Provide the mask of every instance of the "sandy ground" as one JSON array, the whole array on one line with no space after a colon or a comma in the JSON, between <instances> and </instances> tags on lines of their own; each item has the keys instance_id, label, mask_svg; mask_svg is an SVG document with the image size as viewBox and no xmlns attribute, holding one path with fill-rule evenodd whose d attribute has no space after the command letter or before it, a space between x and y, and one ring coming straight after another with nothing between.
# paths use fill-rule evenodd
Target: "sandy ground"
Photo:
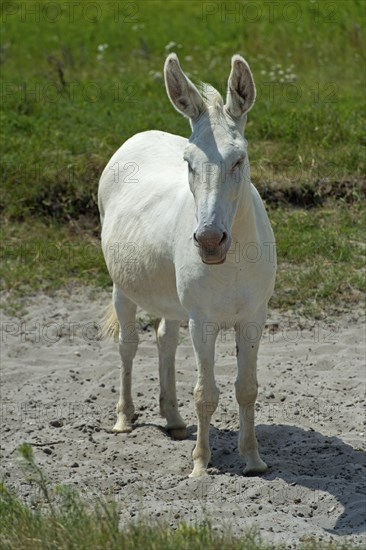
<instances>
[{"instance_id":1,"label":"sandy ground","mask_svg":"<svg viewBox=\"0 0 366 550\"><path fill-rule=\"evenodd\" d=\"M116 500L121 508L121 523L142 517L161 518L173 525L182 520L193 523L206 515L219 530L229 525L236 535L254 524L266 540L285 543L289 549L312 536L322 540L335 539L365 544L365 459L364 416L365 364L364 319L359 311L312 322L297 315L272 312L260 349L258 374L260 386L256 423L262 456L270 466L269 472L257 477L244 477L242 462L237 451L238 416L233 386L236 374L234 335L231 331L220 334L217 344L216 377L221 393L219 406L213 417L210 438L213 451L210 475L200 479L187 479L192 467L191 454L194 446L196 427L193 399L196 370L187 328L181 327L181 341L177 355L177 389L181 411L189 426L189 438L184 441L172 441L164 430L164 420L159 415L158 401L159 395L155 334L140 315L141 344L135 361L133 391L138 416L133 434L114 434L109 431L114 424L119 382L119 355L114 341L99 341L97 325L110 298L108 292L69 291L52 296L38 295L28 299L26 310L19 318L3 315L2 323L1 476L26 499L31 499L33 490L22 473L16 449L23 441L34 445L35 456L52 484L67 484L79 489L86 500L101 497Z\"/></svg>"}]
</instances>

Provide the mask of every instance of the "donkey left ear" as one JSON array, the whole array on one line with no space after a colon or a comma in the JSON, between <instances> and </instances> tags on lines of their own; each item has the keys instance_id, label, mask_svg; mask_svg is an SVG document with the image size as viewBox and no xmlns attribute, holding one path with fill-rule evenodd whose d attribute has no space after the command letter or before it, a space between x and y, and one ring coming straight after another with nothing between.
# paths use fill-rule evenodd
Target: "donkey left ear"
<instances>
[{"instance_id":1,"label":"donkey left ear","mask_svg":"<svg viewBox=\"0 0 366 550\"><path fill-rule=\"evenodd\" d=\"M232 58L232 66L230 75L228 81L228 88L225 108L233 118L237 118L238 119L245 115L252 107L255 101L256 95L256 90L252 74L248 64L240 55L234 55Z\"/></svg>"}]
</instances>

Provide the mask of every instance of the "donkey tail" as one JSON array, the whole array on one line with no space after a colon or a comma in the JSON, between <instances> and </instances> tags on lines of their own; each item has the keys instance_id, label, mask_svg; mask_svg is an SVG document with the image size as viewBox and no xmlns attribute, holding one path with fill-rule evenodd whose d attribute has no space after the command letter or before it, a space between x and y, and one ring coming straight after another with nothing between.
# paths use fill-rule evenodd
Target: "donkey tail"
<instances>
[{"instance_id":1,"label":"donkey tail","mask_svg":"<svg viewBox=\"0 0 366 550\"><path fill-rule=\"evenodd\" d=\"M107 309L102 321L102 338L109 337L115 339L118 337L119 331L119 324L115 309L113 304L110 304Z\"/></svg>"}]
</instances>

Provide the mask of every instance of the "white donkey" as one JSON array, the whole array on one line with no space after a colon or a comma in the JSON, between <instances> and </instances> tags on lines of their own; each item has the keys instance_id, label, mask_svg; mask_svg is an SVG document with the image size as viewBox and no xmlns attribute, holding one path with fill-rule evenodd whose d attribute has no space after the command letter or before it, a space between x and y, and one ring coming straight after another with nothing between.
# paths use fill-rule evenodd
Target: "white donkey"
<instances>
[{"instance_id":1,"label":"white donkey","mask_svg":"<svg viewBox=\"0 0 366 550\"><path fill-rule=\"evenodd\" d=\"M102 246L105 259L113 284L113 310L107 324L110 328L119 324L119 348L122 362L120 397L117 406L116 432L131 432L134 409L131 394L132 363L138 346L138 335L135 329L136 305L161 319L157 332L160 384L160 409L173 438L182 439L186 437L186 426L178 411L174 366L180 321L188 320L199 375L194 392L195 406L198 422L197 440L193 453L194 467L191 477L204 475L210 459L209 430L211 417L218 404L219 394L214 375L215 342L220 328L235 327L236 335L238 372L235 387L240 414L239 451L246 461L245 473L264 472L267 467L259 455L254 423L257 386L256 364L261 330L266 320L268 301L273 292L276 266L273 232L260 196L250 181L247 143L243 136L247 113L254 104L256 92L252 74L246 61L238 55L233 56L226 103L214 88L203 86L200 92L183 72L176 54L169 54L164 69L166 88L173 106L190 120L192 131L190 139L159 131L141 132L130 139L112 156L101 177L99 191L99 206L102 224Z\"/></svg>"}]
</instances>

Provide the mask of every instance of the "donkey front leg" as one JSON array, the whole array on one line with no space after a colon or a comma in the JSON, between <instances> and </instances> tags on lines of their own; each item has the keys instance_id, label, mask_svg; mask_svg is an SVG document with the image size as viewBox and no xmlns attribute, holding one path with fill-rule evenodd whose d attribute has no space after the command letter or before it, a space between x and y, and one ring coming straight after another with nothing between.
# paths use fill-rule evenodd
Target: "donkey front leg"
<instances>
[{"instance_id":1,"label":"donkey front leg","mask_svg":"<svg viewBox=\"0 0 366 550\"><path fill-rule=\"evenodd\" d=\"M117 421L113 429L114 432L123 432L128 433L132 431L132 418L135 411L132 399L131 390L132 364L137 350L138 342L138 334L135 321L136 308L136 304L128 298L118 289L114 286L113 295L114 305L119 323L119 350L121 358L120 385L120 397L117 406Z\"/></svg>"},{"instance_id":2,"label":"donkey front leg","mask_svg":"<svg viewBox=\"0 0 366 550\"><path fill-rule=\"evenodd\" d=\"M196 445L193 452L194 467L192 472L189 477L197 477L207 474L206 467L207 469L211 454L209 443L209 435L210 421L213 413L217 408L219 397L219 391L215 383L214 370L215 344L218 332L218 327L213 323L209 323L192 317L189 322L189 327L198 369L198 376L197 383L194 390L195 408L198 422L197 437Z\"/></svg>"},{"instance_id":3,"label":"donkey front leg","mask_svg":"<svg viewBox=\"0 0 366 550\"><path fill-rule=\"evenodd\" d=\"M238 367L238 375L235 384L236 396L239 406L240 428L238 445L240 454L246 459L246 466L244 470L244 474L265 472L267 469L267 464L259 457L258 446L255 431L255 404L258 390L257 375L257 357L262 325L254 323L247 325L239 323L236 326L237 361Z\"/></svg>"},{"instance_id":4,"label":"donkey front leg","mask_svg":"<svg viewBox=\"0 0 366 550\"><path fill-rule=\"evenodd\" d=\"M160 322L157 331L157 338L159 358L160 397L160 411L162 416L166 418L167 422L167 429L173 438L178 439L185 439L187 435L186 425L179 414L176 393L175 366L175 355L178 342L180 321L175 321L167 320L163 318Z\"/></svg>"}]
</instances>

